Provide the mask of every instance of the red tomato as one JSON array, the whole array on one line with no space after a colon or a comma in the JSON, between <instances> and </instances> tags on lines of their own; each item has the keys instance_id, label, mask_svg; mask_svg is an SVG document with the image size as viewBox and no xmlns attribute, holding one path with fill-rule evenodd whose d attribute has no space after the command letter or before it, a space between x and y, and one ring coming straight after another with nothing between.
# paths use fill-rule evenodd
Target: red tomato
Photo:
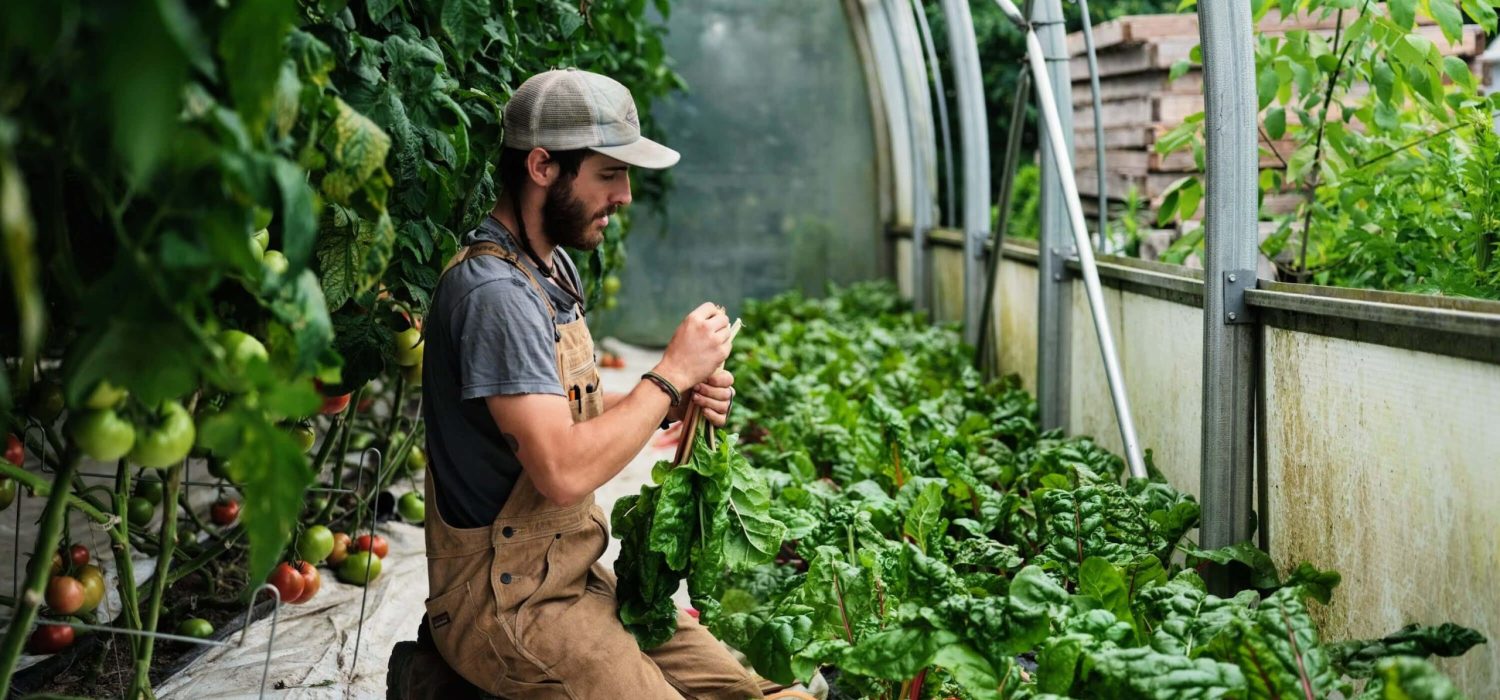
<instances>
[{"instance_id":1,"label":"red tomato","mask_svg":"<svg viewBox=\"0 0 1500 700\"><path fill-rule=\"evenodd\" d=\"M24 448L19 438L14 434L7 434L6 439L6 444L3 455L4 460L16 466L21 466L24 461Z\"/></svg>"},{"instance_id":2,"label":"red tomato","mask_svg":"<svg viewBox=\"0 0 1500 700\"><path fill-rule=\"evenodd\" d=\"M87 565L90 561L90 552L86 546L79 544L74 544L69 549L70 558L74 567L81 567Z\"/></svg>"},{"instance_id":3,"label":"red tomato","mask_svg":"<svg viewBox=\"0 0 1500 700\"><path fill-rule=\"evenodd\" d=\"M60 615L70 615L76 613L83 607L85 600L85 590L81 582L70 576L54 576L49 583L46 592L46 599L48 607L54 612Z\"/></svg>"},{"instance_id":4,"label":"red tomato","mask_svg":"<svg viewBox=\"0 0 1500 700\"><path fill-rule=\"evenodd\" d=\"M305 585L303 577L290 565L286 563L281 563L273 571L268 578L267 582L277 588L283 603L289 603L296 602L303 593Z\"/></svg>"},{"instance_id":5,"label":"red tomato","mask_svg":"<svg viewBox=\"0 0 1500 700\"><path fill-rule=\"evenodd\" d=\"M320 413L329 415L342 413L347 407L353 394L347 393L339 396L328 396L324 397Z\"/></svg>"},{"instance_id":6,"label":"red tomato","mask_svg":"<svg viewBox=\"0 0 1500 700\"><path fill-rule=\"evenodd\" d=\"M356 540L352 551L371 551L379 558L383 559L388 553L389 549L389 545L386 539L381 536L375 534L372 546L370 535L360 535Z\"/></svg>"},{"instance_id":7,"label":"red tomato","mask_svg":"<svg viewBox=\"0 0 1500 700\"><path fill-rule=\"evenodd\" d=\"M311 600L321 587L321 576L319 570L308 561L300 561L297 566L297 572L302 579L304 586L302 594L296 599L289 602L296 604L304 604Z\"/></svg>"},{"instance_id":8,"label":"red tomato","mask_svg":"<svg viewBox=\"0 0 1500 700\"><path fill-rule=\"evenodd\" d=\"M217 525L222 526L226 526L234 522L237 518L240 511L240 505L237 500L230 498L228 499L221 499L212 504L210 513L212 521Z\"/></svg>"},{"instance_id":9,"label":"red tomato","mask_svg":"<svg viewBox=\"0 0 1500 700\"><path fill-rule=\"evenodd\" d=\"M32 634L29 641L30 652L37 654L53 654L65 649L73 643L75 636L73 628L67 625L51 624L42 624Z\"/></svg>"}]
</instances>

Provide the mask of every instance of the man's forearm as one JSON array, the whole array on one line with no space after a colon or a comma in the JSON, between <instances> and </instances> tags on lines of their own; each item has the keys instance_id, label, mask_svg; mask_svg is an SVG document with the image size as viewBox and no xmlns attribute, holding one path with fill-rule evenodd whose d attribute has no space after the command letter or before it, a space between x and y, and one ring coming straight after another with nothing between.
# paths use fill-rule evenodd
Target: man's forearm
<instances>
[{"instance_id":1,"label":"man's forearm","mask_svg":"<svg viewBox=\"0 0 1500 700\"><path fill-rule=\"evenodd\" d=\"M611 404L606 396L606 411L599 416L571 426L559 450L555 467L559 483L554 500L576 502L606 483L624 469L644 447L670 408L670 399L660 388L649 382L641 381L628 394L622 394Z\"/></svg>"}]
</instances>

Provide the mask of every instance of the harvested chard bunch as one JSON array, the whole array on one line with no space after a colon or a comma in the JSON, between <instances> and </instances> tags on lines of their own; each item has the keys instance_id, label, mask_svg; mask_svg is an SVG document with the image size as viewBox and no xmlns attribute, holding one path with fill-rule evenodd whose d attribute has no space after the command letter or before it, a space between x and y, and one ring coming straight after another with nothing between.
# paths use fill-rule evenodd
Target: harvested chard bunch
<instances>
[{"instance_id":1,"label":"harvested chard bunch","mask_svg":"<svg viewBox=\"0 0 1500 700\"><path fill-rule=\"evenodd\" d=\"M643 486L640 494L619 499L612 512L612 530L622 541L622 551L615 563L620 620L635 636L642 649L651 649L669 640L676 631L677 610L672 598L683 579L687 579L691 598L706 625L717 615L724 573L744 571L772 560L780 549L787 529L770 515L771 492L767 483L736 449L736 436L718 439L712 426L702 422L697 405L692 405L684 419L682 444L673 461L661 461L653 468L653 485ZM737 320L731 330L731 339L741 326Z\"/></svg>"}]
</instances>

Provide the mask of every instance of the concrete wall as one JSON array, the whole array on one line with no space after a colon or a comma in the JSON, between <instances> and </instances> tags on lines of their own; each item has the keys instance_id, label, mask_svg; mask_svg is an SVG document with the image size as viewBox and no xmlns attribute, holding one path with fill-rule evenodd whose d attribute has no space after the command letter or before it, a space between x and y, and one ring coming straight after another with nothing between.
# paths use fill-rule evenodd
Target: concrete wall
<instances>
[{"instance_id":1,"label":"concrete wall","mask_svg":"<svg viewBox=\"0 0 1500 700\"><path fill-rule=\"evenodd\" d=\"M1330 607L1314 606L1325 633L1334 638L1378 637L1408 623L1434 624L1451 621L1478 629L1492 640L1445 666L1471 698L1500 698L1500 485L1500 366L1268 327L1265 338L1267 408L1269 525L1272 555L1283 569L1304 560L1342 572L1343 580Z\"/></svg>"}]
</instances>

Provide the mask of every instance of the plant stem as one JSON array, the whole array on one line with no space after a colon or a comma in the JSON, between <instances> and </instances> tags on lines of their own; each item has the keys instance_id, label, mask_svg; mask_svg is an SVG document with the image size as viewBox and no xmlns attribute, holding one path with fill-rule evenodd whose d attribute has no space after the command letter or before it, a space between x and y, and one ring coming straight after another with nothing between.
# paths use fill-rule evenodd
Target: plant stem
<instances>
[{"instance_id":1,"label":"plant stem","mask_svg":"<svg viewBox=\"0 0 1500 700\"><path fill-rule=\"evenodd\" d=\"M8 697L11 682L20 653L43 599L43 593L50 578L51 553L58 548L63 524L66 518L69 491L66 487L77 469L80 457L77 452L69 452L55 478L55 483L62 485L49 495L42 517L41 526L28 567L26 585L0 648L0 697Z\"/></svg>"},{"instance_id":2,"label":"plant stem","mask_svg":"<svg viewBox=\"0 0 1500 700\"><path fill-rule=\"evenodd\" d=\"M169 587L187 576L197 572L233 548L244 535L244 528L236 528L229 536L223 539L220 545L207 547L204 552L171 572L167 582Z\"/></svg>"},{"instance_id":3,"label":"plant stem","mask_svg":"<svg viewBox=\"0 0 1500 700\"><path fill-rule=\"evenodd\" d=\"M0 460L0 477L12 478L39 496L48 497L54 492L54 482L49 482L45 478ZM108 524L112 516L91 504L66 488L60 490L65 494L70 506L84 513L91 519L100 524Z\"/></svg>"},{"instance_id":4,"label":"plant stem","mask_svg":"<svg viewBox=\"0 0 1500 700\"><path fill-rule=\"evenodd\" d=\"M1304 214L1299 257L1299 282L1304 281L1300 276L1306 274L1307 266L1308 243L1311 236L1311 221L1321 169L1321 162L1328 112L1338 80L1354 41L1345 45L1328 83L1319 117L1309 183L1307 208ZM1338 10L1332 47L1337 52L1343 29L1344 10ZM1368 8L1369 0L1366 0L1359 14L1363 14Z\"/></svg>"},{"instance_id":5,"label":"plant stem","mask_svg":"<svg viewBox=\"0 0 1500 700\"><path fill-rule=\"evenodd\" d=\"M354 392L348 406L335 424L341 427L341 432L337 437L338 446L336 450L338 456L335 460L331 485L332 489L341 489L343 484L344 458L347 454L352 433L355 411L366 389L364 385ZM323 522L328 520L334 505L338 502L339 494L333 492L313 522ZM319 473L326 455L321 450L316 467ZM335 435L331 434L326 438L325 443L335 442Z\"/></svg>"},{"instance_id":6,"label":"plant stem","mask_svg":"<svg viewBox=\"0 0 1500 700\"><path fill-rule=\"evenodd\" d=\"M130 555L129 530L128 517L118 517L112 532L112 550L119 580L119 590L125 620L130 629L142 630L132 559ZM128 502L130 491L130 475L125 459L118 461L115 496L115 508L118 513L128 513ZM129 636L132 650L138 648L139 640L134 634Z\"/></svg>"},{"instance_id":7,"label":"plant stem","mask_svg":"<svg viewBox=\"0 0 1500 700\"><path fill-rule=\"evenodd\" d=\"M152 580L151 597L143 625L144 630L155 630L158 624L162 602L166 590L176 541L177 521L176 507L181 489L183 464L179 463L168 470L165 487L166 491L163 501L171 506L164 508L160 539L160 551ZM135 697L137 693L151 698L150 668L155 638L147 637L137 646L135 675L130 696Z\"/></svg>"}]
</instances>

